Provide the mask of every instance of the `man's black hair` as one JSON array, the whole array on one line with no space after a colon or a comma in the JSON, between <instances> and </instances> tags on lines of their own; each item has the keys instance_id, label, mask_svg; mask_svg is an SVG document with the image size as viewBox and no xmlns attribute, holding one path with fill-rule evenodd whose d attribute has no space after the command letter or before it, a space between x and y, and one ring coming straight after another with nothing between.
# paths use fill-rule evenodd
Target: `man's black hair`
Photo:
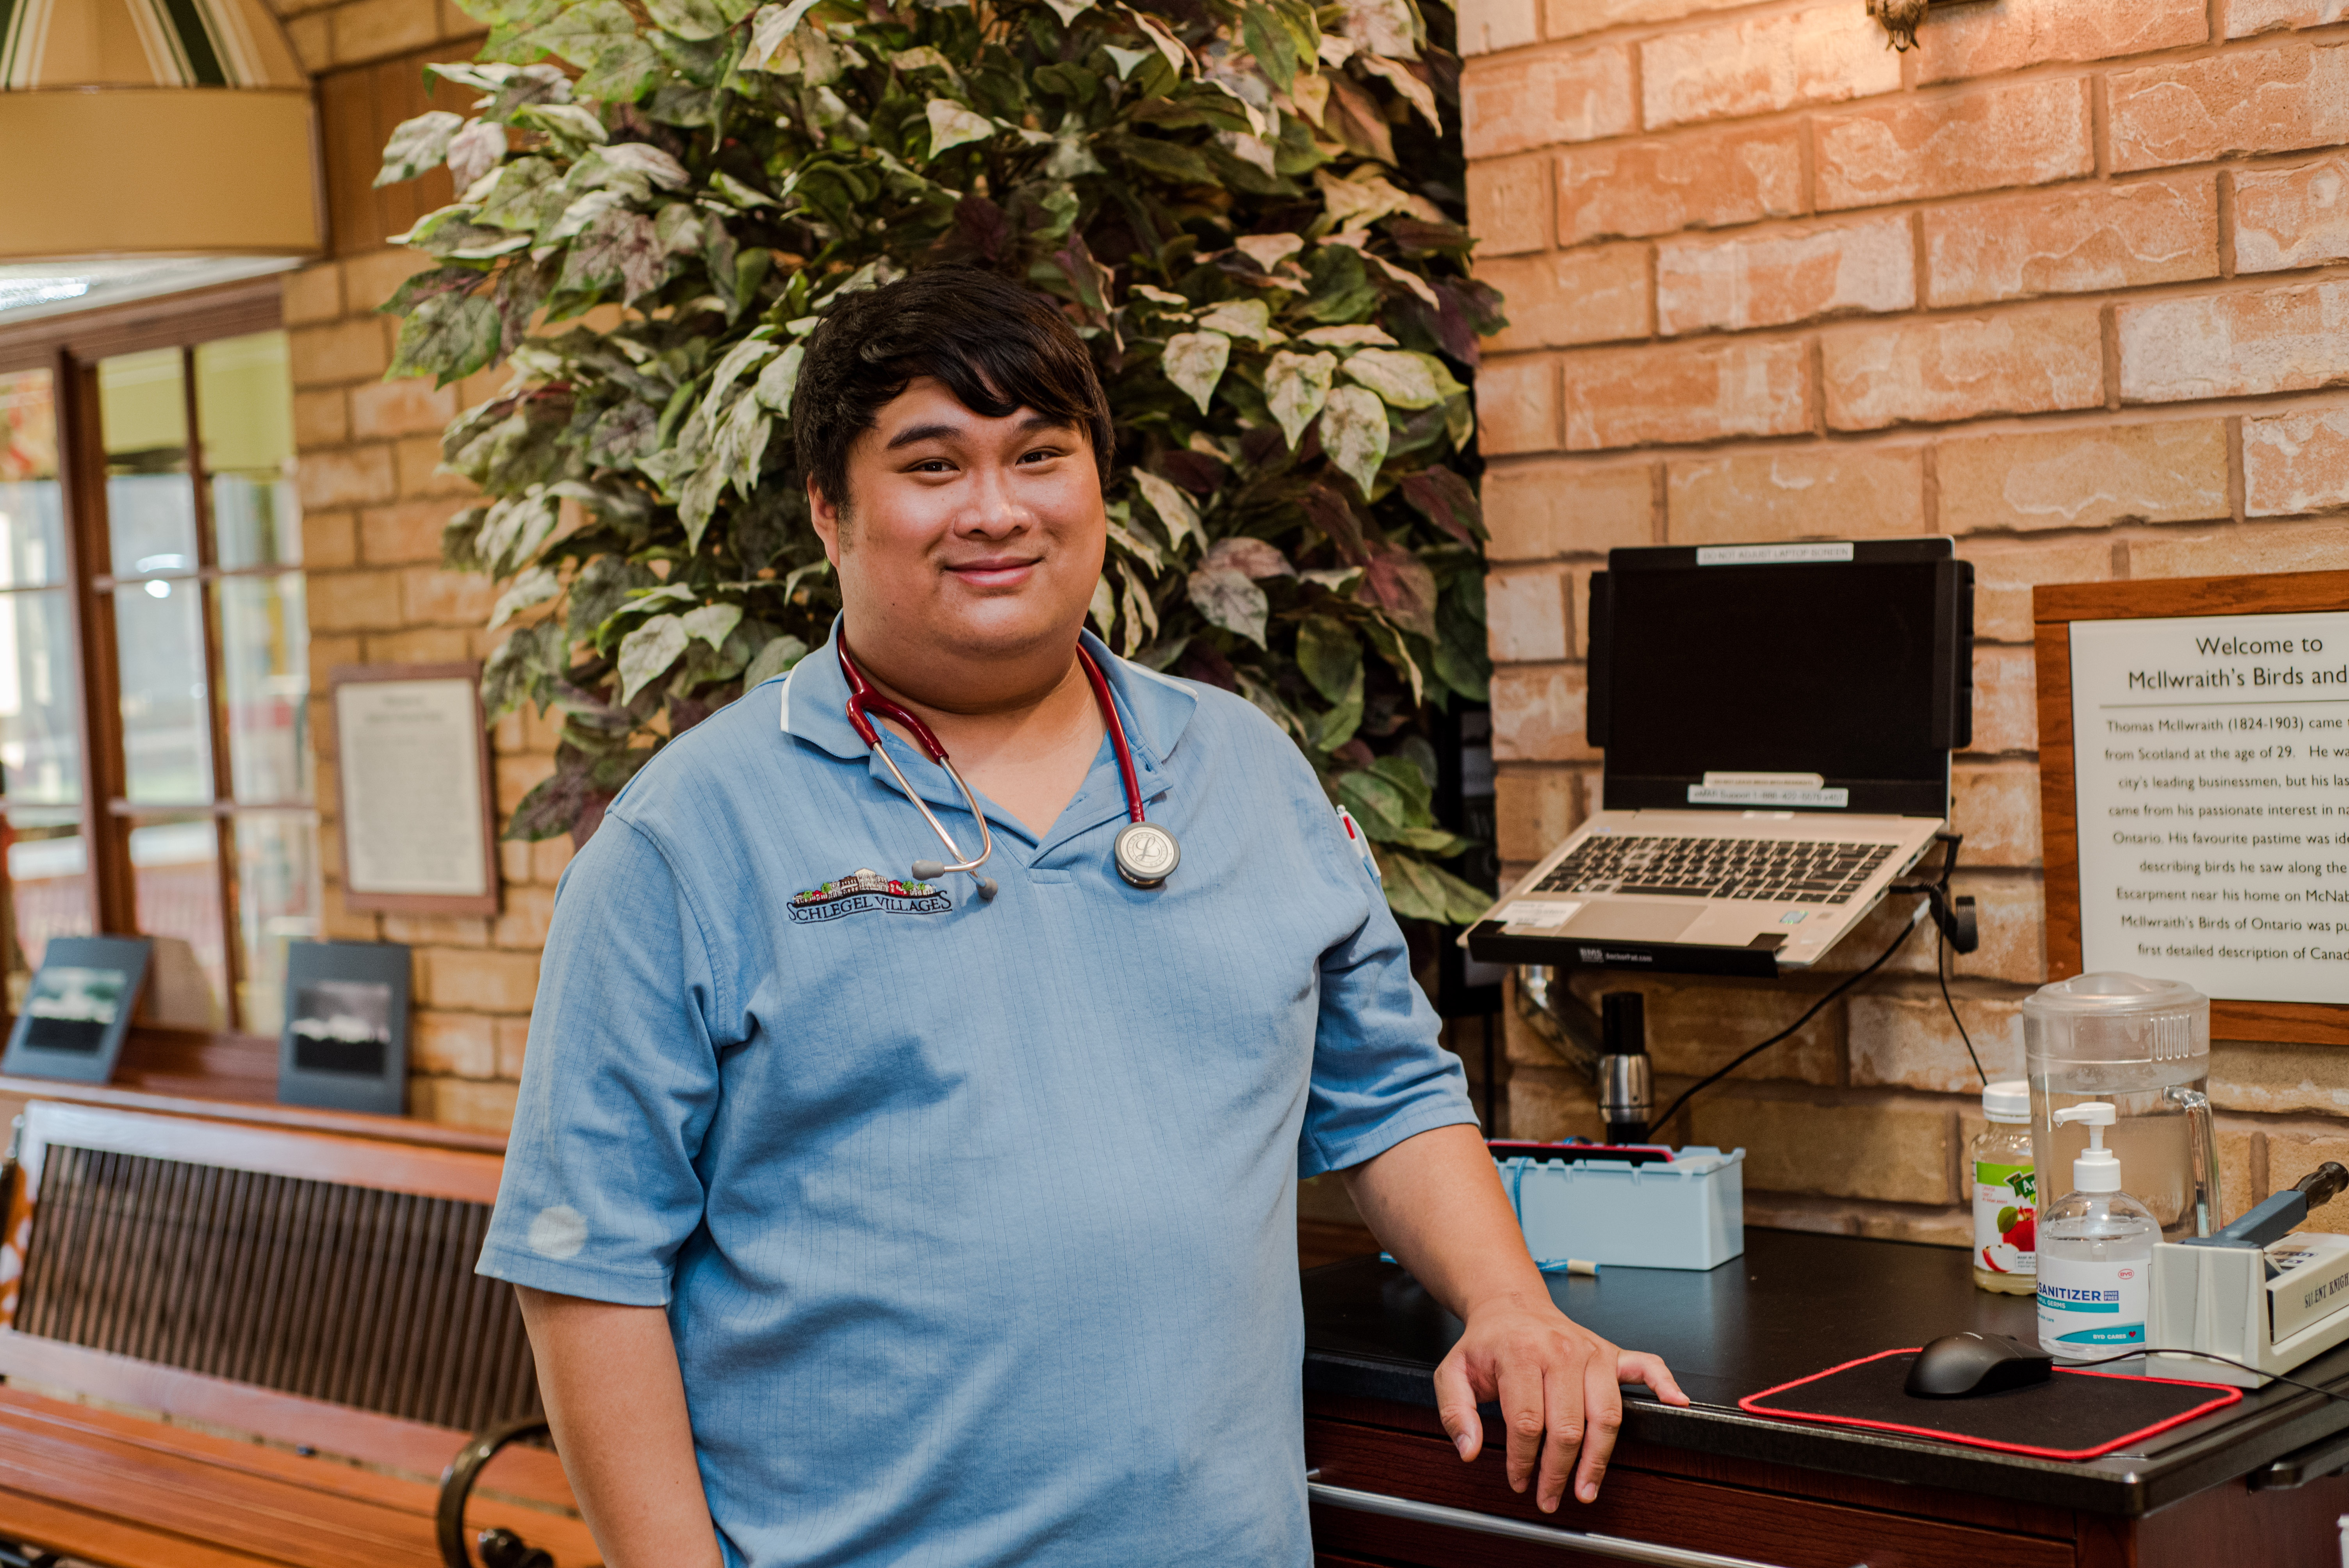
<instances>
[{"instance_id":1,"label":"man's black hair","mask_svg":"<svg viewBox=\"0 0 2349 1568\"><path fill-rule=\"evenodd\" d=\"M968 267L942 267L846 297L812 335L789 412L800 468L826 499L846 510L849 453L859 435L874 427L878 411L918 377L933 377L975 414L997 419L1026 407L1087 432L1104 490L1109 482L1112 435L1108 404L1085 345L1050 297L992 273Z\"/></svg>"}]
</instances>

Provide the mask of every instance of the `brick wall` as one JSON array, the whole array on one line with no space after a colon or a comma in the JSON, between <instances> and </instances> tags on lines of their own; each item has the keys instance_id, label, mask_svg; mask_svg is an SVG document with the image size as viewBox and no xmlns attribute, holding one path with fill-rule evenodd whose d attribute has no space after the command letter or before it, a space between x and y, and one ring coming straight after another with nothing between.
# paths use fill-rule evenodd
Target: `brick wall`
<instances>
[{"instance_id":1,"label":"brick wall","mask_svg":"<svg viewBox=\"0 0 2349 1568\"><path fill-rule=\"evenodd\" d=\"M332 229L329 262L287 276L284 315L290 338L308 590L327 937L404 942L414 948L410 1110L435 1120L502 1130L510 1119L554 882L570 855L569 841L501 847L504 912L496 919L404 917L348 913L342 905L334 729L324 692L334 665L481 659L496 639L481 631L492 596L486 580L440 567L439 534L471 487L439 469L439 432L456 412L495 395L505 377L495 370L437 391L423 380L382 381L398 324L375 308L428 259L383 245L383 239L450 198L447 174L377 192L370 184L391 126L432 106L463 110L470 94L426 95L419 71L429 60L470 57L480 26L436 0L357 0L326 6L278 0L298 49L317 77ZM507 718L492 734L499 810L503 814L552 767L553 730L532 717Z\"/></svg>"},{"instance_id":2,"label":"brick wall","mask_svg":"<svg viewBox=\"0 0 2349 1568\"><path fill-rule=\"evenodd\" d=\"M1481 381L1503 855L1516 872L1552 846L1595 801L1598 759L1583 738L1586 580L1613 545L1952 533L1979 579L1974 743L1957 763L1956 825L1967 833L1963 889L1981 900L1982 950L1956 962L1955 996L1994 1078L2021 1072L2020 999L2045 978L2029 594L2033 583L2339 567L2348 556L2349 356L2349 8L2336 0L2005 0L1934 7L1915 52L1896 56L1859 0L1463 0L1464 120L1481 270L1511 301ZM1747 1146L1755 1220L1940 1241L1966 1238L1958 1158L1978 1125L1971 1073L1932 980L1932 944L1919 939L1881 979L1697 1102L1694 1140ZM2230 1212L2326 1159L2349 1157L2349 1072L2322 1047L2222 1042L2213 1056ZM1795 1016L1833 977L1775 984L1620 981L1649 992L1652 1042L1668 1094ZM1588 1086L1512 1018L1511 1130L1520 1137L1597 1130ZM1839 955L1846 970L1878 951L1898 927L1881 912Z\"/></svg>"}]
</instances>

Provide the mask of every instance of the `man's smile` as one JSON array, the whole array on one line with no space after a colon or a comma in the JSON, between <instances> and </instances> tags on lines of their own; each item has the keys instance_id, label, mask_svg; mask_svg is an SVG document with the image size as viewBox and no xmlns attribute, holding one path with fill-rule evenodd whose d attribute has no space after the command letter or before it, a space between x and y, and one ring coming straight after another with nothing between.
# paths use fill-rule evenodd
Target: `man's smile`
<instances>
[{"instance_id":1,"label":"man's smile","mask_svg":"<svg viewBox=\"0 0 2349 1568\"><path fill-rule=\"evenodd\" d=\"M1012 587L1024 583L1041 562L1042 556L1034 554L993 555L963 562L947 563L943 570L968 584L980 587Z\"/></svg>"}]
</instances>

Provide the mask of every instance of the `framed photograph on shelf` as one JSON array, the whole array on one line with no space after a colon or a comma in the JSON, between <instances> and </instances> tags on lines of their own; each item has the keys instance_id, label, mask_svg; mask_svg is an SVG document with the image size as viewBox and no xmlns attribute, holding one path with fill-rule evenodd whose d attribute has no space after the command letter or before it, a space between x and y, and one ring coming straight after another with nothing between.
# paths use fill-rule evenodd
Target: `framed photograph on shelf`
<instances>
[{"instance_id":1,"label":"framed photograph on shelf","mask_svg":"<svg viewBox=\"0 0 2349 1568\"><path fill-rule=\"evenodd\" d=\"M340 789L344 905L352 911L424 914L495 915L499 898L492 773L479 692L479 664L337 666L330 676Z\"/></svg>"},{"instance_id":2,"label":"framed photograph on shelf","mask_svg":"<svg viewBox=\"0 0 2349 1568\"><path fill-rule=\"evenodd\" d=\"M279 1101L285 1104L392 1115L405 1114L409 1007L410 949L402 944L295 942L288 946L285 1028L280 1042Z\"/></svg>"},{"instance_id":3,"label":"framed photograph on shelf","mask_svg":"<svg viewBox=\"0 0 2349 1568\"><path fill-rule=\"evenodd\" d=\"M127 1037L147 975L152 944L148 939L104 936L56 936L49 940L0 1062L0 1074L100 1084L109 1080Z\"/></svg>"}]
</instances>

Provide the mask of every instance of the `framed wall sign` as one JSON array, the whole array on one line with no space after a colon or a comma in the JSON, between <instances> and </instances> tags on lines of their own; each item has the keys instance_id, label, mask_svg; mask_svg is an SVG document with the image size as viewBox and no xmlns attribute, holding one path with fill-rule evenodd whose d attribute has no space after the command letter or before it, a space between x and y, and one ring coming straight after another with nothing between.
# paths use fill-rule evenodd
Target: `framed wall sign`
<instances>
[{"instance_id":1,"label":"framed wall sign","mask_svg":"<svg viewBox=\"0 0 2349 1568\"><path fill-rule=\"evenodd\" d=\"M109 1082L124 1045L149 966L152 944L146 938L102 936L57 936L48 941L40 968L32 979L23 1012L16 1017L0 1064L0 1074L91 1083Z\"/></svg>"},{"instance_id":2,"label":"framed wall sign","mask_svg":"<svg viewBox=\"0 0 2349 1568\"><path fill-rule=\"evenodd\" d=\"M2349 1045L2349 571L2040 587L2033 593L2049 969L2054 978L2113 968L2185 981L2211 996L2214 1037Z\"/></svg>"},{"instance_id":3,"label":"framed wall sign","mask_svg":"<svg viewBox=\"0 0 2349 1568\"><path fill-rule=\"evenodd\" d=\"M288 947L284 1033L281 1037L278 1099L285 1104L393 1115L405 1113L411 962L409 947L400 944L295 941Z\"/></svg>"},{"instance_id":4,"label":"framed wall sign","mask_svg":"<svg viewBox=\"0 0 2349 1568\"><path fill-rule=\"evenodd\" d=\"M345 905L351 910L410 913L494 915L499 899L492 769L478 689L480 665L461 664L336 667L330 676L341 800Z\"/></svg>"}]
</instances>

